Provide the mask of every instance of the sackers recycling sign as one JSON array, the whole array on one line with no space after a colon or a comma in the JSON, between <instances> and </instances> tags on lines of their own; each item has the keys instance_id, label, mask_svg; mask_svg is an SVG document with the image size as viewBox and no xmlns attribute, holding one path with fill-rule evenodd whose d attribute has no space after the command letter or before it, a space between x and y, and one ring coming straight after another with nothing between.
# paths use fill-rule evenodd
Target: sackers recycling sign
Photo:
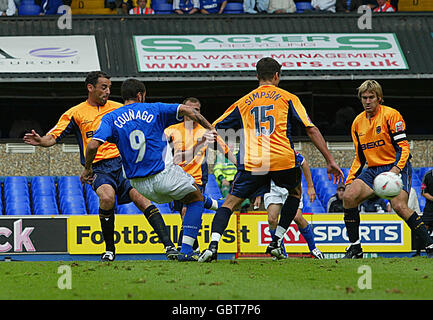
<instances>
[{"instance_id":1,"label":"sackers recycling sign","mask_svg":"<svg viewBox=\"0 0 433 320\"><path fill-rule=\"evenodd\" d=\"M250 35L245 34L229 35L189 35L185 36L169 35L133 36L138 69L140 72L173 71L231 71L254 70L256 62L263 57L272 57L281 63L283 70L376 70L409 69L395 33L374 33L362 34L340 33L338 34L272 34Z\"/></svg>"}]
</instances>

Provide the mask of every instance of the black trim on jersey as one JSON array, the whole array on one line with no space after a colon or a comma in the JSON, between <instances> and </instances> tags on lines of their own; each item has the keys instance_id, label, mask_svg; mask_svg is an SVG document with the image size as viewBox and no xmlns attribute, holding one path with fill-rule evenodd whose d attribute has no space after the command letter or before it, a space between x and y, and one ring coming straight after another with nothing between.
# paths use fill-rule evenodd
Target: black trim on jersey
<instances>
[{"instance_id":1,"label":"black trim on jersey","mask_svg":"<svg viewBox=\"0 0 433 320\"><path fill-rule=\"evenodd\" d=\"M360 167L355 173L355 178L359 176L361 174L362 170L365 165L366 161L366 158L362 150L361 145L357 131L355 131L355 135L358 143L358 158L360 159L360 163L361 163Z\"/></svg>"}]
</instances>

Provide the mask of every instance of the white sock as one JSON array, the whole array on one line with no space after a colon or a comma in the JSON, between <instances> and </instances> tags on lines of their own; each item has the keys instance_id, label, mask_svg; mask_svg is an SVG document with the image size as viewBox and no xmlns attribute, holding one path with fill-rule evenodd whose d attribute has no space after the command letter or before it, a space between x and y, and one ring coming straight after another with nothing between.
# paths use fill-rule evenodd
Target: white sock
<instances>
[{"instance_id":1,"label":"white sock","mask_svg":"<svg viewBox=\"0 0 433 320\"><path fill-rule=\"evenodd\" d=\"M219 208L218 203L218 201L214 199L212 199L212 205L210 209L210 210L214 210L215 211Z\"/></svg>"},{"instance_id":2,"label":"white sock","mask_svg":"<svg viewBox=\"0 0 433 320\"><path fill-rule=\"evenodd\" d=\"M182 243L185 244L192 246L193 246L194 242L195 242L195 238L189 236L183 235L182 239Z\"/></svg>"},{"instance_id":3,"label":"white sock","mask_svg":"<svg viewBox=\"0 0 433 320\"><path fill-rule=\"evenodd\" d=\"M214 241L219 242L221 238L221 234L220 234L216 232L212 232L211 235L211 242Z\"/></svg>"},{"instance_id":4,"label":"white sock","mask_svg":"<svg viewBox=\"0 0 433 320\"><path fill-rule=\"evenodd\" d=\"M279 225L278 225L275 232L275 236L279 238L278 243L278 245L280 245L282 240L283 240L285 234L287 230L285 229Z\"/></svg>"}]
</instances>

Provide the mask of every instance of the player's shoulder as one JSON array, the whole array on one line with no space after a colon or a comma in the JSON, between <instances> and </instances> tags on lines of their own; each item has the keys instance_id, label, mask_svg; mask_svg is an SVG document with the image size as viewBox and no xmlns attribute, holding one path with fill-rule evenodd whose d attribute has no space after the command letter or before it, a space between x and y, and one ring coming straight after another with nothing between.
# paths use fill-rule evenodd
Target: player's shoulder
<instances>
[{"instance_id":1,"label":"player's shoulder","mask_svg":"<svg viewBox=\"0 0 433 320\"><path fill-rule=\"evenodd\" d=\"M399 115L400 117L400 112L396 109L395 108L383 105L381 105L382 109L382 111L385 115L390 116L395 115Z\"/></svg>"},{"instance_id":2,"label":"player's shoulder","mask_svg":"<svg viewBox=\"0 0 433 320\"><path fill-rule=\"evenodd\" d=\"M184 130L185 127L184 122L179 122L181 123L178 123L171 125L165 129L167 130L165 131L175 131Z\"/></svg>"},{"instance_id":3,"label":"player's shoulder","mask_svg":"<svg viewBox=\"0 0 433 320\"><path fill-rule=\"evenodd\" d=\"M364 119L366 118L366 112L364 111L360 113L355 117L354 121L353 119L353 124L351 125L355 125L360 122Z\"/></svg>"}]
</instances>

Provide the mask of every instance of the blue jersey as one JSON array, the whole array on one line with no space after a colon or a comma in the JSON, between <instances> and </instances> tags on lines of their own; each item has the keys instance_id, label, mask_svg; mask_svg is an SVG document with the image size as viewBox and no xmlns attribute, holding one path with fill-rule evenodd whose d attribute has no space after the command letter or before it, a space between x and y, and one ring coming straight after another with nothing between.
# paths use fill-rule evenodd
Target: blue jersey
<instances>
[{"instance_id":1,"label":"blue jersey","mask_svg":"<svg viewBox=\"0 0 433 320\"><path fill-rule=\"evenodd\" d=\"M161 172L165 167L166 155L171 158L171 153L167 151L167 141L164 131L166 127L177 123L184 120L178 117L178 110L179 104L151 103L133 103L119 108L107 114L102 118L100 126L93 136L93 139L105 142L106 141L116 144L122 157L122 161L125 174L128 179L149 176Z\"/></svg>"}]
</instances>

